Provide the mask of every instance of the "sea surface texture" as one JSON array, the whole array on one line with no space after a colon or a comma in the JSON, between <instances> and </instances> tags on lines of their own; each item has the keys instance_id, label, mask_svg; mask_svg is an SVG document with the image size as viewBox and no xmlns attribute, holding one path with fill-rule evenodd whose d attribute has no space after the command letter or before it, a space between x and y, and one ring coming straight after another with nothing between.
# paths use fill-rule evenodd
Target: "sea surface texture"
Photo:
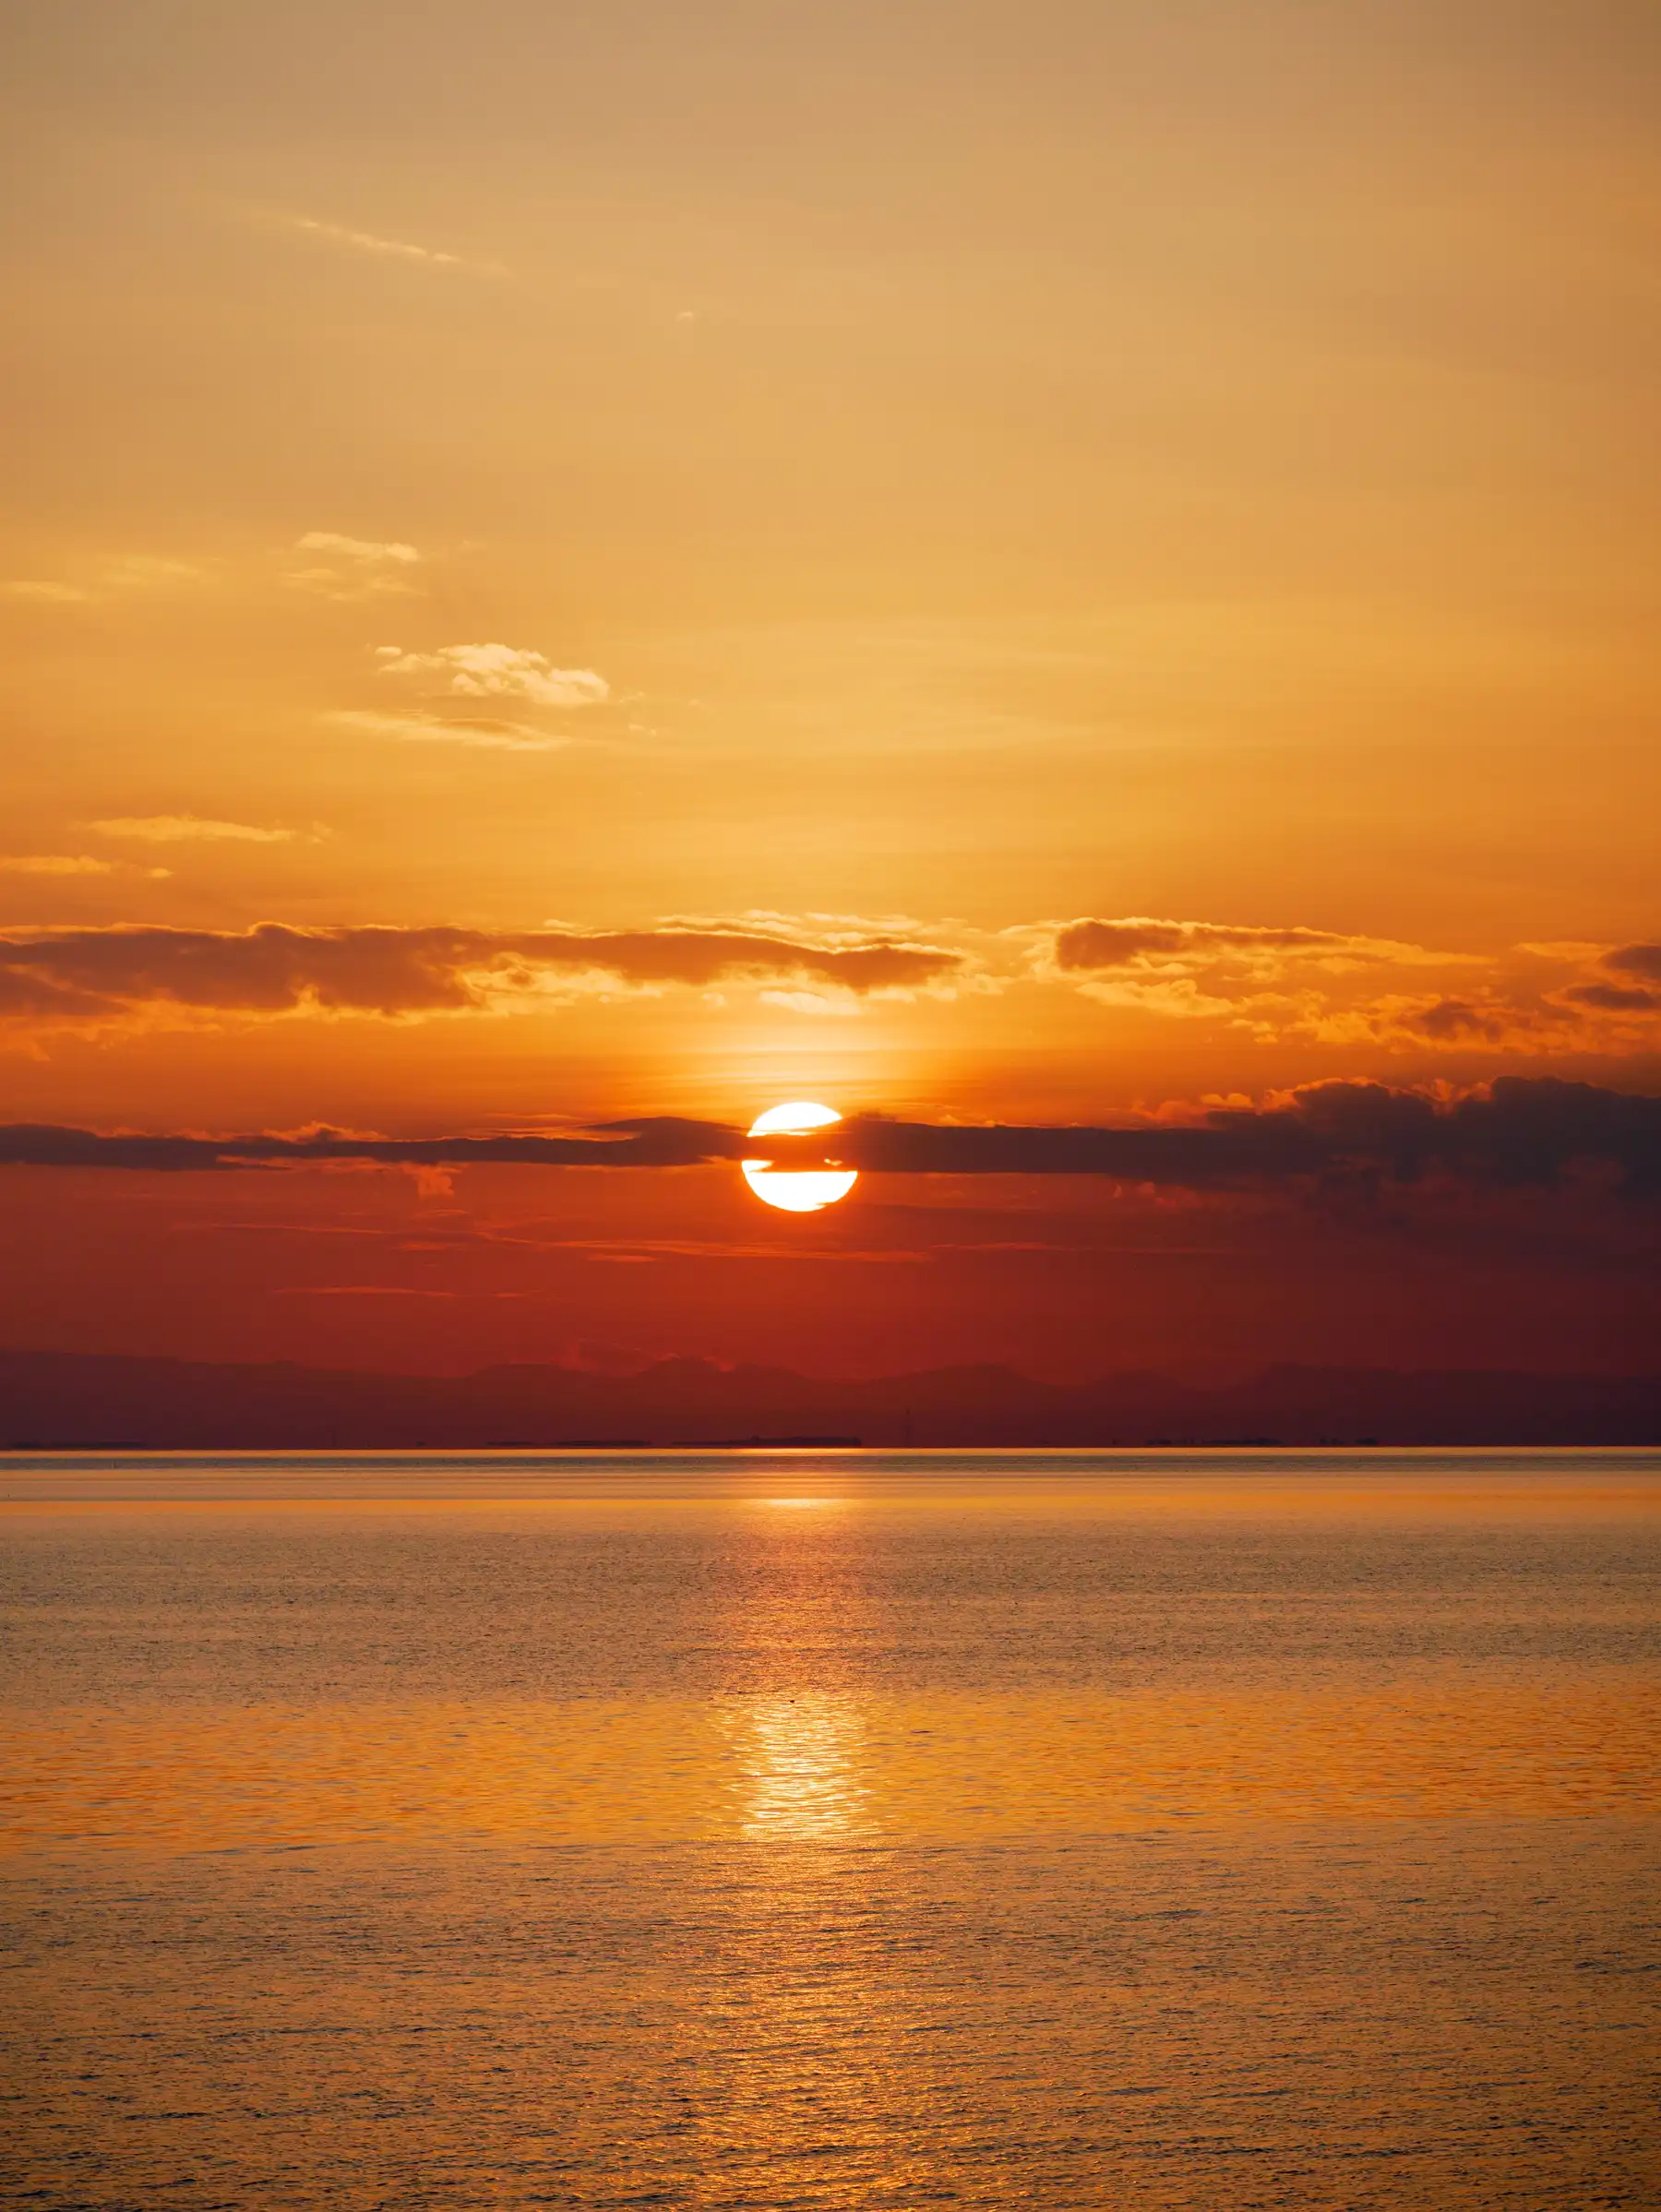
<instances>
[{"instance_id":1,"label":"sea surface texture","mask_svg":"<svg viewBox=\"0 0 1661 2212\"><path fill-rule=\"evenodd\" d=\"M1324 2208L1650 2207L1661 2201L1656 2017L1661 1988L1661 1454L1360 1453L112 1457L0 1459L5 1701L0 2203L57 2208L783 2207Z\"/></svg>"}]
</instances>

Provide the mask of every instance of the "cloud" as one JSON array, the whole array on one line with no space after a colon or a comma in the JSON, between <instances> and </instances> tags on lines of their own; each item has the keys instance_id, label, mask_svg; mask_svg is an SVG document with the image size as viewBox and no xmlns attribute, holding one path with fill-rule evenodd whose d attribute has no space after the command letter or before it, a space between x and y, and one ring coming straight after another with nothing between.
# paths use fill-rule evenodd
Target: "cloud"
<instances>
[{"instance_id":1,"label":"cloud","mask_svg":"<svg viewBox=\"0 0 1661 2212\"><path fill-rule=\"evenodd\" d=\"M423 556L414 545L400 541L365 541L332 532L310 531L296 541L295 551L323 556L312 566L286 572L281 580L288 587L313 592L341 603L377 597L415 595L417 590L407 571L420 565Z\"/></svg>"},{"instance_id":2,"label":"cloud","mask_svg":"<svg viewBox=\"0 0 1661 2212\"><path fill-rule=\"evenodd\" d=\"M407 566L418 564L422 556L413 545L400 542L365 541L333 532L311 531L296 541L297 549L340 556L364 566Z\"/></svg>"},{"instance_id":3,"label":"cloud","mask_svg":"<svg viewBox=\"0 0 1661 2212\"><path fill-rule=\"evenodd\" d=\"M1575 1010L1537 998L1525 999L1488 992L1449 995L1389 993L1349 1007L1334 1008L1313 1001L1282 1025L1282 1034L1303 1034L1327 1044L1373 1044L1397 1048L1433 1048L1533 1054L1585 1050L1595 1042L1581 1026Z\"/></svg>"},{"instance_id":4,"label":"cloud","mask_svg":"<svg viewBox=\"0 0 1661 2212\"><path fill-rule=\"evenodd\" d=\"M154 879L171 878L173 871L166 867L137 867L131 863L112 861L89 855L28 855L0 856L0 873L54 879L135 874Z\"/></svg>"},{"instance_id":5,"label":"cloud","mask_svg":"<svg viewBox=\"0 0 1661 2212\"><path fill-rule=\"evenodd\" d=\"M544 706L568 709L603 703L612 697L607 681L591 669L557 669L544 653L495 642L445 646L429 652L406 652L390 645L376 649L383 675L399 676L432 675L441 678L442 688L453 695L472 698L518 698Z\"/></svg>"},{"instance_id":6,"label":"cloud","mask_svg":"<svg viewBox=\"0 0 1661 2212\"><path fill-rule=\"evenodd\" d=\"M150 590L198 580L203 573L196 565L164 556L127 555L108 561L99 572L99 581L105 592ZM0 583L0 594L42 604L75 605L96 604L103 594L86 586L55 580L16 580Z\"/></svg>"},{"instance_id":7,"label":"cloud","mask_svg":"<svg viewBox=\"0 0 1661 2212\"><path fill-rule=\"evenodd\" d=\"M1189 963L1233 963L1279 973L1289 962L1312 960L1333 968L1380 963L1437 964L1461 957L1432 952L1413 944L1300 926L1226 925L1133 916L1114 920L1081 919L1057 928L1053 949L1057 967L1067 973L1117 969L1178 958Z\"/></svg>"},{"instance_id":8,"label":"cloud","mask_svg":"<svg viewBox=\"0 0 1661 2212\"><path fill-rule=\"evenodd\" d=\"M1610 983L1607 972L1542 990L1537 974L1505 972L1494 958L1434 950L1412 943L1299 926L1230 925L1132 916L1115 919L1086 918L1052 927L1040 939L1036 973L1069 982L1096 1002L1173 1017L1225 1022L1264 1042L1303 1037L1326 1045L1373 1045L1392 1050L1550 1053L1627 1050L1643 1040L1638 1022L1652 1008L1646 995ZM1445 969L1458 987L1379 989L1381 970ZM1517 948L1523 955L1582 968L1596 946L1536 944ZM1658 949L1636 946L1602 955L1605 971L1625 962L1639 974Z\"/></svg>"},{"instance_id":9,"label":"cloud","mask_svg":"<svg viewBox=\"0 0 1661 2212\"><path fill-rule=\"evenodd\" d=\"M25 929L0 936L0 995L15 1020L137 1026L186 1019L342 1012L400 1017L508 1010L598 991L756 986L769 1004L801 1016L848 1013L866 996L948 995L1006 987L1031 930L995 938L955 923L937 932L907 918L749 914L735 918L675 915L639 930L592 930L561 918L524 931L448 927L300 927L270 922L243 931L144 927ZM1385 941L1286 930L1302 967L1274 979L1228 969L1114 937L1072 948L1069 959L1125 956L1118 967L1036 967L1038 980L1080 976L1096 1000L1174 1017L1218 1021L1260 1041L1293 1040L1423 1055L1637 1054L1655 1048L1661 988L1643 978L1648 945L1599 952L1542 983L1537 972L1479 974L1453 988L1380 989L1380 972L1351 955ZM566 741L517 722L412 712L339 711L333 723L398 739L544 752ZM102 819L92 826L102 835L150 843L289 843L307 831L181 816ZM20 856L6 864L12 873L47 876L109 873L114 864L63 855ZM1336 974L1323 965L1333 941L1344 947ZM1188 930L1199 925L1136 923L1135 929ZM1262 959L1261 932L1250 935L1249 958Z\"/></svg>"},{"instance_id":10,"label":"cloud","mask_svg":"<svg viewBox=\"0 0 1661 2212\"><path fill-rule=\"evenodd\" d=\"M84 588L50 580L12 580L0 584L0 593L17 599L49 604L76 604L88 603L93 595Z\"/></svg>"},{"instance_id":11,"label":"cloud","mask_svg":"<svg viewBox=\"0 0 1661 2212\"><path fill-rule=\"evenodd\" d=\"M306 928L267 922L243 932L145 927L21 931L0 935L0 1010L32 1018L130 1020L155 1009L266 1016L308 1011L401 1016L493 1010L532 1002L595 977L623 987L705 986L721 980L763 980L856 994L923 987L954 973L961 956L938 947L889 940L824 943L754 930L664 927L629 932L552 928L518 932L383 927Z\"/></svg>"},{"instance_id":12,"label":"cloud","mask_svg":"<svg viewBox=\"0 0 1661 2212\"><path fill-rule=\"evenodd\" d=\"M784 1010L818 1017L854 1016L858 1010L857 1001L848 996L802 990L793 991L768 989L759 994L760 1002Z\"/></svg>"},{"instance_id":13,"label":"cloud","mask_svg":"<svg viewBox=\"0 0 1661 2212\"><path fill-rule=\"evenodd\" d=\"M742 1131L716 1125L665 1118L597 1128L582 1135L550 1137L533 1135L403 1140L341 1134L324 1129L299 1135L263 1133L219 1139L189 1135L109 1135L48 1125L0 1127L0 1166L112 1168L169 1172L358 1161L388 1166L431 1168L474 1165L666 1168L739 1159L747 1141Z\"/></svg>"},{"instance_id":14,"label":"cloud","mask_svg":"<svg viewBox=\"0 0 1661 2212\"><path fill-rule=\"evenodd\" d=\"M1520 1029L1532 1029L1533 1023L1520 1022L1518 1010L1500 1002L1485 1001L1465 997L1441 998L1426 1001L1401 1012L1398 1025L1404 1030L1439 1043L1476 1041L1494 1046L1514 1041Z\"/></svg>"},{"instance_id":15,"label":"cloud","mask_svg":"<svg viewBox=\"0 0 1661 2212\"><path fill-rule=\"evenodd\" d=\"M1579 1004L1611 1012L1641 1012L1646 1010L1661 1010L1661 993L1643 987L1595 983L1569 987L1561 996Z\"/></svg>"},{"instance_id":16,"label":"cloud","mask_svg":"<svg viewBox=\"0 0 1661 2212\"><path fill-rule=\"evenodd\" d=\"M269 843L292 842L303 833L289 828L255 826L185 814L134 818L106 818L94 820L85 826L106 837L161 843L197 842L237 842ZM309 834L314 839L327 833L315 827Z\"/></svg>"},{"instance_id":17,"label":"cloud","mask_svg":"<svg viewBox=\"0 0 1661 2212\"><path fill-rule=\"evenodd\" d=\"M61 877L110 874L117 872L118 864L86 855L42 855L0 856L0 872L38 876Z\"/></svg>"},{"instance_id":18,"label":"cloud","mask_svg":"<svg viewBox=\"0 0 1661 2212\"><path fill-rule=\"evenodd\" d=\"M1590 977L1552 994L1556 1001L1608 1017L1612 1022L1639 1025L1629 1033L1638 1037L1649 1034L1645 1018L1661 1013L1661 945L1639 943L1604 951L1597 959L1595 971Z\"/></svg>"},{"instance_id":19,"label":"cloud","mask_svg":"<svg viewBox=\"0 0 1661 2212\"><path fill-rule=\"evenodd\" d=\"M1538 1188L1557 1183L1582 1163L1613 1168L1628 1193L1661 1193L1661 1099L1552 1079L1502 1078L1456 1099L1367 1082L1338 1081L1304 1087L1265 1105L1213 1106L1182 1122L1113 1128L948 1127L856 1119L837 1131L839 1154L866 1173L1082 1175L1200 1189L1375 1175L1405 1185L1440 1174L1465 1183Z\"/></svg>"},{"instance_id":20,"label":"cloud","mask_svg":"<svg viewBox=\"0 0 1661 2212\"><path fill-rule=\"evenodd\" d=\"M425 714L399 714L359 710L340 710L326 714L323 719L331 724L406 742L450 743L480 748L523 752L548 752L565 749L572 741L568 735L545 734L522 723L478 718L436 719Z\"/></svg>"},{"instance_id":21,"label":"cloud","mask_svg":"<svg viewBox=\"0 0 1661 2212\"><path fill-rule=\"evenodd\" d=\"M304 216L293 216L285 219L291 228L324 244L377 257L441 269L471 266L460 256Z\"/></svg>"},{"instance_id":22,"label":"cloud","mask_svg":"<svg viewBox=\"0 0 1661 2212\"><path fill-rule=\"evenodd\" d=\"M1308 927L1225 924L1142 916L1105 919L1086 917L1052 927L1039 941L1038 972L1067 981L1096 1002L1180 1019L1227 1020L1266 1039L1290 1029L1307 1031L1310 1020L1327 1011L1339 979L1390 965L1463 965L1459 956L1437 954L1413 944Z\"/></svg>"},{"instance_id":23,"label":"cloud","mask_svg":"<svg viewBox=\"0 0 1661 2212\"><path fill-rule=\"evenodd\" d=\"M116 589L147 589L197 580L202 571L193 564L161 556L136 555L124 556L107 566L102 572L103 582Z\"/></svg>"},{"instance_id":24,"label":"cloud","mask_svg":"<svg viewBox=\"0 0 1661 2212\"><path fill-rule=\"evenodd\" d=\"M836 1130L837 1156L868 1175L1081 1176L1201 1190L1312 1185L1337 1177L1351 1186L1369 1177L1402 1186L1439 1178L1466 1186L1540 1190L1561 1184L1583 1167L1601 1169L1628 1197L1661 1196L1661 1099L1561 1081L1507 1077L1455 1100L1364 1082L1315 1084L1262 1106L1211 1107L1186 1122L1117 1127L944 1126L856 1118ZM738 1160L749 1142L740 1129L664 1117L611 1124L566 1136L466 1136L404 1140L328 1131L227 1137L103 1134L63 1127L23 1125L0 1130L0 1164L181 1171L346 1161L432 1168L484 1163L655 1169ZM791 1158L792 1139L774 1139L769 1148L782 1165ZM795 1140L806 1157L823 1137Z\"/></svg>"}]
</instances>

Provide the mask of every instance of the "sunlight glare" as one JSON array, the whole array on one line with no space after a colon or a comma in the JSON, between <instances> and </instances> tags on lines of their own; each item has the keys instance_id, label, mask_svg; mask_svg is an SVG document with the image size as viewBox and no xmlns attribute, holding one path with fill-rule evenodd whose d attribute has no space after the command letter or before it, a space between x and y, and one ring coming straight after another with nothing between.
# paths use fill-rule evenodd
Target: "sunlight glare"
<instances>
[{"instance_id":1,"label":"sunlight glare","mask_svg":"<svg viewBox=\"0 0 1661 2212\"><path fill-rule=\"evenodd\" d=\"M769 1206L795 1213L817 1212L844 1198L857 1181L857 1170L830 1167L801 1170L775 1169L766 1158L746 1158L739 1164L749 1189ZM785 1102L760 1114L747 1132L753 1138L783 1134L801 1134L839 1125L842 1117L833 1109L810 1101Z\"/></svg>"}]
</instances>

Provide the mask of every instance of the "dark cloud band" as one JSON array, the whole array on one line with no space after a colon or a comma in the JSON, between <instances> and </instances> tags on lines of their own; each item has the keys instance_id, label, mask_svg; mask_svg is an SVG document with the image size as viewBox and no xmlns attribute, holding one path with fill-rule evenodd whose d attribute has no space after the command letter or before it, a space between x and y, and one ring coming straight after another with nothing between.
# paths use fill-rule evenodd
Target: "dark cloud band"
<instances>
[{"instance_id":1,"label":"dark cloud band","mask_svg":"<svg viewBox=\"0 0 1661 2212\"><path fill-rule=\"evenodd\" d=\"M1407 1184L1438 1174L1471 1183L1544 1188L1586 1167L1631 1195L1661 1193L1661 1099L1555 1080L1505 1079L1448 1106L1419 1094L1361 1082L1318 1084L1271 1108L1215 1110L1193 1124L1111 1127L939 1126L861 1118L834 1131L835 1156L868 1174L1088 1176L1204 1190L1365 1174ZM0 1130L0 1165L180 1172L359 1161L391 1166L526 1165L652 1170L735 1160L757 1148L740 1130L719 1124L667 1118L610 1124L570 1135L396 1139L329 1133L228 1137L104 1135L69 1128L26 1126ZM770 1139L765 1148L777 1167L816 1165L826 1151L822 1136Z\"/></svg>"}]
</instances>

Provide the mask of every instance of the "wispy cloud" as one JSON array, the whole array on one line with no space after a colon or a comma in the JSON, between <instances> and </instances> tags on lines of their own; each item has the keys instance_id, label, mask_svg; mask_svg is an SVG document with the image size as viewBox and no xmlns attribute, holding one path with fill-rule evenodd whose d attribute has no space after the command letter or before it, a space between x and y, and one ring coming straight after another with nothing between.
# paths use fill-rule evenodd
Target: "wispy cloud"
<instances>
[{"instance_id":1,"label":"wispy cloud","mask_svg":"<svg viewBox=\"0 0 1661 2212\"><path fill-rule=\"evenodd\" d=\"M98 819L86 825L102 836L160 843L241 842L254 843L280 843L293 842L303 836L314 841L329 834L322 826L314 824L305 833L287 827L265 827L185 814Z\"/></svg>"},{"instance_id":2,"label":"wispy cloud","mask_svg":"<svg viewBox=\"0 0 1661 2212\"><path fill-rule=\"evenodd\" d=\"M0 856L0 872L43 877L69 877L93 875L106 875L117 872L118 864L87 855L30 855Z\"/></svg>"},{"instance_id":3,"label":"wispy cloud","mask_svg":"<svg viewBox=\"0 0 1661 2212\"><path fill-rule=\"evenodd\" d=\"M1457 963L1463 956L1429 951L1415 944L1302 926L1237 925L1132 916L1110 920L1082 919L1062 926L1054 936L1054 960L1062 972L1083 974L1130 971L1170 975L1201 967L1230 967L1265 976L1282 974L1293 964L1313 963L1332 972L1380 964L1442 965Z\"/></svg>"},{"instance_id":4,"label":"wispy cloud","mask_svg":"<svg viewBox=\"0 0 1661 2212\"><path fill-rule=\"evenodd\" d=\"M396 676L433 676L452 695L477 698L505 697L563 710L604 703L612 697L608 682L593 670L555 667L545 654L496 642L449 645L428 652L406 652L393 645L376 649L383 675Z\"/></svg>"},{"instance_id":5,"label":"wispy cloud","mask_svg":"<svg viewBox=\"0 0 1661 2212\"><path fill-rule=\"evenodd\" d=\"M110 594L161 589L200 580L203 571L195 564L163 556L131 554L106 560L97 570L96 586L60 580L15 580L0 583L0 595L39 604L82 605L95 604Z\"/></svg>"},{"instance_id":6,"label":"wispy cloud","mask_svg":"<svg viewBox=\"0 0 1661 2212\"><path fill-rule=\"evenodd\" d=\"M437 269L456 269L483 266L467 262L461 256L401 240L391 239L334 222L294 214L285 219L289 228L323 245L389 259Z\"/></svg>"},{"instance_id":7,"label":"wispy cloud","mask_svg":"<svg viewBox=\"0 0 1661 2212\"><path fill-rule=\"evenodd\" d=\"M81 587L54 580L11 580L0 584L0 594L15 599L42 604L77 604L89 603L94 594Z\"/></svg>"},{"instance_id":8,"label":"wispy cloud","mask_svg":"<svg viewBox=\"0 0 1661 2212\"><path fill-rule=\"evenodd\" d=\"M405 742L454 744L480 748L526 753L545 753L561 749L572 742L568 735L544 734L523 724L486 719L438 719L424 714L400 714L362 710L340 710L326 714L324 720L334 725Z\"/></svg>"},{"instance_id":9,"label":"wispy cloud","mask_svg":"<svg viewBox=\"0 0 1661 2212\"><path fill-rule=\"evenodd\" d=\"M407 543L361 540L336 532L312 532L305 534L297 542L297 549L339 555L362 564L413 565L421 559L419 550Z\"/></svg>"},{"instance_id":10,"label":"wispy cloud","mask_svg":"<svg viewBox=\"0 0 1661 2212\"><path fill-rule=\"evenodd\" d=\"M845 993L832 993L800 990L792 991L769 989L759 993L760 1003L783 1010L816 1017L844 1017L857 1014L860 1001Z\"/></svg>"},{"instance_id":11,"label":"wispy cloud","mask_svg":"<svg viewBox=\"0 0 1661 2212\"><path fill-rule=\"evenodd\" d=\"M309 591L340 602L388 596L413 596L418 589L408 573L422 562L418 548L402 541L368 541L332 532L305 532L296 543L294 551L317 556L309 566L286 571L281 580L289 588Z\"/></svg>"},{"instance_id":12,"label":"wispy cloud","mask_svg":"<svg viewBox=\"0 0 1661 2212\"><path fill-rule=\"evenodd\" d=\"M167 556L146 555L127 555L109 563L101 573L105 584L116 590L147 589L193 582L200 579L202 571L196 564Z\"/></svg>"},{"instance_id":13,"label":"wispy cloud","mask_svg":"<svg viewBox=\"0 0 1661 2212\"><path fill-rule=\"evenodd\" d=\"M173 870L165 867L142 867L125 861L114 861L86 855L19 855L0 856L0 873L51 879L119 876L161 879L171 879Z\"/></svg>"}]
</instances>

